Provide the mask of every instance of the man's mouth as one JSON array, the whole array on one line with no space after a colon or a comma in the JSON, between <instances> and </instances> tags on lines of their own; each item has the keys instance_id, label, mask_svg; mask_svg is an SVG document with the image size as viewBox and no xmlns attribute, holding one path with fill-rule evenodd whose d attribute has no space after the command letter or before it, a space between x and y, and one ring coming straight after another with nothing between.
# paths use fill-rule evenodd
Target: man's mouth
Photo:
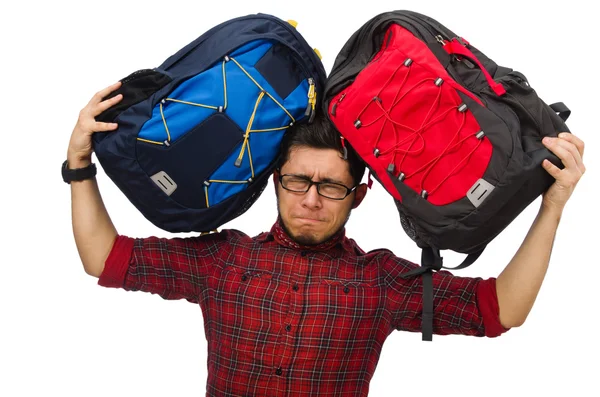
<instances>
[{"instance_id":1,"label":"man's mouth","mask_svg":"<svg viewBox=\"0 0 600 397\"><path fill-rule=\"evenodd\" d=\"M311 217L308 217L298 216L294 218L301 220L301 221L312 222L323 222L323 220Z\"/></svg>"}]
</instances>

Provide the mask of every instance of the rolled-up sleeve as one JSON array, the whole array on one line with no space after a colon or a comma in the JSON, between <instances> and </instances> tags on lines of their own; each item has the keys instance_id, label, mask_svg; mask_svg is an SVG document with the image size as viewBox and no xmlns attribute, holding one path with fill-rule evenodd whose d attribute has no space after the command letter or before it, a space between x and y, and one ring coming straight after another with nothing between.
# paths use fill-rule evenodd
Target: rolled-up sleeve
<instances>
[{"instance_id":1,"label":"rolled-up sleeve","mask_svg":"<svg viewBox=\"0 0 600 397\"><path fill-rule=\"evenodd\" d=\"M99 286L114 288L121 288L128 291L142 291L160 295L162 298L171 300L184 299L197 303L200 290L206 285L206 280L209 275L220 264L218 255L227 244L225 233L221 232L203 236L184 238L160 238L156 237L136 238L121 235L117 236L105 264L104 269L98 281Z\"/></svg>"},{"instance_id":2,"label":"rolled-up sleeve","mask_svg":"<svg viewBox=\"0 0 600 397\"><path fill-rule=\"evenodd\" d=\"M105 263L103 272L99 278L98 284L105 287L118 288L123 287L133 250L135 239L125 236L119 235L116 238L111 251Z\"/></svg>"},{"instance_id":3,"label":"rolled-up sleeve","mask_svg":"<svg viewBox=\"0 0 600 397\"><path fill-rule=\"evenodd\" d=\"M510 329L504 327L499 320L499 307L496 289L496 278L489 278L489 279L479 281L476 294L477 298L477 304L483 320L485 336L490 337L497 337Z\"/></svg>"}]
</instances>

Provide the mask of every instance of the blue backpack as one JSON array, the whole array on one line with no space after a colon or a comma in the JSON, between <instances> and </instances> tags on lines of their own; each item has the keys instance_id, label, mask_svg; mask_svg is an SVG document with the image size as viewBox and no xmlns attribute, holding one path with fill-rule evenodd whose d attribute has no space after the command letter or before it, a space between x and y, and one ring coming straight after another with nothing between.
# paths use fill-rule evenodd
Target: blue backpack
<instances>
[{"instance_id":1,"label":"blue backpack","mask_svg":"<svg viewBox=\"0 0 600 397\"><path fill-rule=\"evenodd\" d=\"M172 232L208 232L245 213L263 192L280 156L280 143L287 129L295 123L310 123L321 104L316 93L321 93L325 84L326 74L319 55L295 29L295 23L264 14L255 14L229 20L214 27L164 61L159 67L139 70L124 78L120 88L104 99L123 93L122 101L98 116L97 121L119 123L118 130L111 132L93 134L94 152L104 171L140 212L157 227Z\"/></svg>"}]
</instances>

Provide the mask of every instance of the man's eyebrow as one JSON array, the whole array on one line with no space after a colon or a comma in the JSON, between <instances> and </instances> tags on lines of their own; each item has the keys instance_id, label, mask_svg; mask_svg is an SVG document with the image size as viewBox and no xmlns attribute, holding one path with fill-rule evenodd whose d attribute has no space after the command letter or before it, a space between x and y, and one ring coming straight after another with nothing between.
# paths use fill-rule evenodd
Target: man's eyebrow
<instances>
[{"instance_id":1,"label":"man's eyebrow","mask_svg":"<svg viewBox=\"0 0 600 397\"><path fill-rule=\"evenodd\" d=\"M292 175L298 177L309 179L312 179L307 174L299 173L288 173L288 175Z\"/></svg>"},{"instance_id":2,"label":"man's eyebrow","mask_svg":"<svg viewBox=\"0 0 600 397\"><path fill-rule=\"evenodd\" d=\"M345 185L343 181L327 177L326 178L322 178L321 182L331 183L335 183L343 185Z\"/></svg>"},{"instance_id":3,"label":"man's eyebrow","mask_svg":"<svg viewBox=\"0 0 600 397\"><path fill-rule=\"evenodd\" d=\"M345 185L343 181L328 177L324 177L326 178L322 178L320 182L330 183L334 183L338 184ZM308 179L312 179L311 178L309 175L301 173L293 173L290 175L292 175Z\"/></svg>"}]
</instances>

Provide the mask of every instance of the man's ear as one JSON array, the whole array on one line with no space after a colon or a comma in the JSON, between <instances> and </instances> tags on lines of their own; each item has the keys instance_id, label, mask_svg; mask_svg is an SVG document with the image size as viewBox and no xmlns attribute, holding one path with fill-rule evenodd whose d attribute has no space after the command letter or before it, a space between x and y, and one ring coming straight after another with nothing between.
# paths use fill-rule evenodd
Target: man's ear
<instances>
[{"instance_id":1,"label":"man's ear","mask_svg":"<svg viewBox=\"0 0 600 397\"><path fill-rule=\"evenodd\" d=\"M279 177L279 171L277 168L273 173L272 178L274 186L276 197L278 197L278 193Z\"/></svg>"},{"instance_id":2,"label":"man's ear","mask_svg":"<svg viewBox=\"0 0 600 397\"><path fill-rule=\"evenodd\" d=\"M356 187L354 201L351 209L357 208L361 203L365 197L367 192L368 188L367 184L363 183Z\"/></svg>"}]
</instances>

